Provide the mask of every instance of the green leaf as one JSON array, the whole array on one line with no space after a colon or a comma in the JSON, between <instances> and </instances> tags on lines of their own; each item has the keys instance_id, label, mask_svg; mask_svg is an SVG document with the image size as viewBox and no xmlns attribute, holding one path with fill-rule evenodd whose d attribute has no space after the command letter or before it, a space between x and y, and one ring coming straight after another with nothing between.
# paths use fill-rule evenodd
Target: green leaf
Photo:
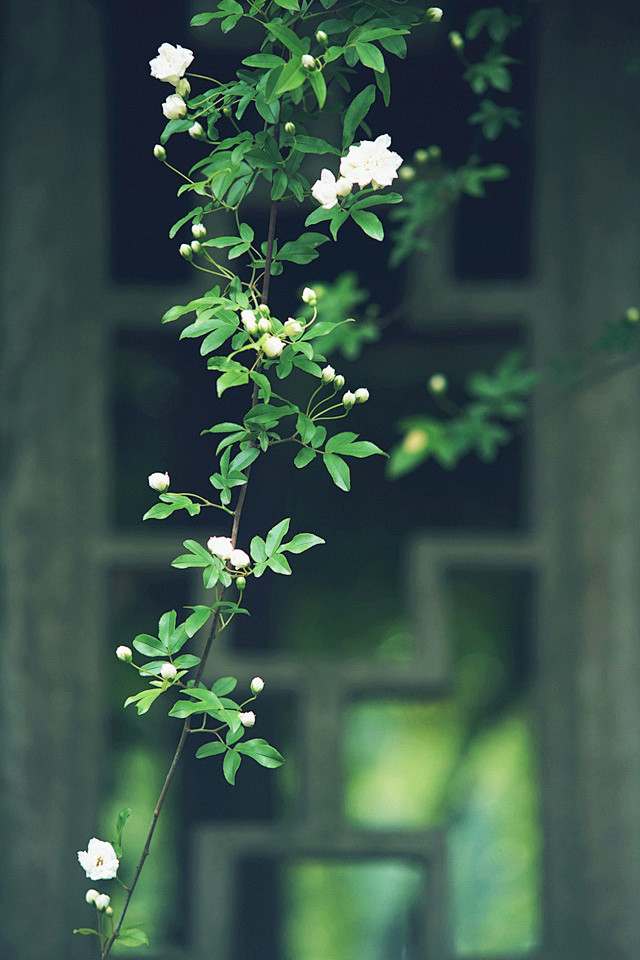
<instances>
[{"instance_id":1,"label":"green leaf","mask_svg":"<svg viewBox=\"0 0 640 960\"><path fill-rule=\"evenodd\" d=\"M241 61L246 66L268 68L283 66L285 62L281 57L271 54L256 54L248 57Z\"/></svg>"},{"instance_id":2,"label":"green leaf","mask_svg":"<svg viewBox=\"0 0 640 960\"><path fill-rule=\"evenodd\" d=\"M141 634L136 637L133 641L133 647L145 656L152 657L157 657L158 654L166 655L169 649L158 639L149 635Z\"/></svg>"},{"instance_id":3,"label":"green leaf","mask_svg":"<svg viewBox=\"0 0 640 960\"><path fill-rule=\"evenodd\" d=\"M224 677L217 680L212 687L212 692L216 694L219 697L223 697L234 690L237 685L237 679L234 677Z\"/></svg>"},{"instance_id":4,"label":"green leaf","mask_svg":"<svg viewBox=\"0 0 640 960\"><path fill-rule=\"evenodd\" d=\"M374 84L371 84L355 97L346 112L343 127L343 154L353 142L354 136L357 129L366 116L375 99L376 93L376 88Z\"/></svg>"},{"instance_id":5,"label":"green leaf","mask_svg":"<svg viewBox=\"0 0 640 960\"><path fill-rule=\"evenodd\" d=\"M267 557L267 553L265 541L257 535L252 540L250 546L250 551L252 558L256 561L265 561Z\"/></svg>"},{"instance_id":6,"label":"green leaf","mask_svg":"<svg viewBox=\"0 0 640 960\"><path fill-rule=\"evenodd\" d=\"M294 460L294 464L297 468L302 469L314 459L316 455L316 451L307 447L303 447L297 454Z\"/></svg>"},{"instance_id":7,"label":"green leaf","mask_svg":"<svg viewBox=\"0 0 640 960\"><path fill-rule=\"evenodd\" d=\"M163 614L160 619L158 625L158 636L160 640L164 645L164 649L168 652L169 646L169 641L176 628L176 621L177 615L174 609ZM189 548L194 541L185 541L183 544ZM201 549L199 544L195 545Z\"/></svg>"},{"instance_id":8,"label":"green leaf","mask_svg":"<svg viewBox=\"0 0 640 960\"><path fill-rule=\"evenodd\" d=\"M118 845L121 845L123 829L131 813L131 808L124 808L118 815L116 827L116 838Z\"/></svg>"},{"instance_id":9,"label":"green leaf","mask_svg":"<svg viewBox=\"0 0 640 960\"><path fill-rule=\"evenodd\" d=\"M301 86L304 82L306 72L303 67L299 56L293 56L285 65L281 72L277 82L273 91L269 96L269 101L272 101L284 93L295 89Z\"/></svg>"},{"instance_id":10,"label":"green leaf","mask_svg":"<svg viewBox=\"0 0 640 960\"><path fill-rule=\"evenodd\" d=\"M173 663L176 668L180 670L187 670L197 665L201 662L201 658L197 656L189 654L184 654L174 659Z\"/></svg>"},{"instance_id":11,"label":"green leaf","mask_svg":"<svg viewBox=\"0 0 640 960\"><path fill-rule=\"evenodd\" d=\"M198 748L195 754L196 758L203 758L220 754L225 752L226 748L225 744L219 741L212 741Z\"/></svg>"},{"instance_id":12,"label":"green leaf","mask_svg":"<svg viewBox=\"0 0 640 960\"><path fill-rule=\"evenodd\" d=\"M312 88L314 91L318 104L319 109L322 109L325 103L327 94L327 88L325 79L323 73L320 71L310 71L307 75Z\"/></svg>"},{"instance_id":13,"label":"green leaf","mask_svg":"<svg viewBox=\"0 0 640 960\"><path fill-rule=\"evenodd\" d=\"M371 68L380 73L385 73L385 65L384 58L380 50L374 44L373 43L356 43L355 48L361 63L365 66Z\"/></svg>"},{"instance_id":14,"label":"green leaf","mask_svg":"<svg viewBox=\"0 0 640 960\"><path fill-rule=\"evenodd\" d=\"M189 638L193 637L209 619L212 613L211 608L205 605L197 605L191 608L195 611L187 618L184 624L185 631ZM170 652L172 652L170 645Z\"/></svg>"},{"instance_id":15,"label":"green leaf","mask_svg":"<svg viewBox=\"0 0 640 960\"><path fill-rule=\"evenodd\" d=\"M332 453L325 453L323 456L324 463L334 482L339 488L345 491L349 491L350 487L350 471L347 463L339 455Z\"/></svg>"},{"instance_id":16,"label":"green leaf","mask_svg":"<svg viewBox=\"0 0 640 960\"><path fill-rule=\"evenodd\" d=\"M342 452L346 455L352 456L358 458L365 458L375 454L388 455L376 445L369 441L358 441L353 443L352 443L346 448Z\"/></svg>"},{"instance_id":17,"label":"green leaf","mask_svg":"<svg viewBox=\"0 0 640 960\"><path fill-rule=\"evenodd\" d=\"M317 545L325 544L325 540L315 535L308 533L302 533L294 536L290 542L281 545L281 550L290 552L295 554L299 554Z\"/></svg>"},{"instance_id":18,"label":"green leaf","mask_svg":"<svg viewBox=\"0 0 640 960\"><path fill-rule=\"evenodd\" d=\"M249 379L249 372L245 367L240 370L231 370L224 373L219 377L216 383L217 397L221 397L224 392L230 388L247 384Z\"/></svg>"},{"instance_id":19,"label":"green leaf","mask_svg":"<svg viewBox=\"0 0 640 960\"><path fill-rule=\"evenodd\" d=\"M273 572L284 575L290 575L292 571L286 557L281 554L274 554L267 559L267 565Z\"/></svg>"},{"instance_id":20,"label":"green leaf","mask_svg":"<svg viewBox=\"0 0 640 960\"><path fill-rule=\"evenodd\" d=\"M201 13L193 16L190 21L190 26L200 26L205 25L215 18L220 15L216 13Z\"/></svg>"},{"instance_id":21,"label":"green leaf","mask_svg":"<svg viewBox=\"0 0 640 960\"><path fill-rule=\"evenodd\" d=\"M269 34L273 34L287 49L300 58L305 51L305 45L301 39L289 28L283 25L269 22L262 23Z\"/></svg>"},{"instance_id":22,"label":"green leaf","mask_svg":"<svg viewBox=\"0 0 640 960\"><path fill-rule=\"evenodd\" d=\"M143 521L149 519L164 519L173 513L177 507L172 504L156 503L142 517Z\"/></svg>"},{"instance_id":23,"label":"green leaf","mask_svg":"<svg viewBox=\"0 0 640 960\"><path fill-rule=\"evenodd\" d=\"M125 708L132 703L136 704L138 715L143 715L148 711L157 698L163 691L158 689L154 690L148 690L148 689L130 697L125 701L124 706Z\"/></svg>"},{"instance_id":24,"label":"green leaf","mask_svg":"<svg viewBox=\"0 0 640 960\"><path fill-rule=\"evenodd\" d=\"M130 947L149 946L149 941L147 934L142 930L134 926L129 926L121 928L117 941L121 945Z\"/></svg>"},{"instance_id":25,"label":"green leaf","mask_svg":"<svg viewBox=\"0 0 640 960\"><path fill-rule=\"evenodd\" d=\"M257 383L261 390L261 394L260 399L261 399L268 403L271 398L271 384L268 377L264 374L254 371L250 371L249 375L252 380Z\"/></svg>"},{"instance_id":26,"label":"green leaf","mask_svg":"<svg viewBox=\"0 0 640 960\"><path fill-rule=\"evenodd\" d=\"M99 936L98 931L90 928L73 928L73 934L90 935L94 934Z\"/></svg>"},{"instance_id":27,"label":"green leaf","mask_svg":"<svg viewBox=\"0 0 640 960\"><path fill-rule=\"evenodd\" d=\"M241 757L237 752L237 748L235 749L228 749L225 755L223 763L223 773L225 778L231 785L235 785L235 777L241 762Z\"/></svg>"},{"instance_id":28,"label":"green leaf","mask_svg":"<svg viewBox=\"0 0 640 960\"><path fill-rule=\"evenodd\" d=\"M266 550L267 556L271 556L279 547L283 539L289 528L290 522L290 518L286 518L281 521L272 528L268 533L266 539Z\"/></svg>"},{"instance_id":29,"label":"green leaf","mask_svg":"<svg viewBox=\"0 0 640 960\"><path fill-rule=\"evenodd\" d=\"M376 240L381 241L384 237L384 231L382 223L376 214L358 209L351 210L351 218L360 226L364 233Z\"/></svg>"},{"instance_id":30,"label":"green leaf","mask_svg":"<svg viewBox=\"0 0 640 960\"><path fill-rule=\"evenodd\" d=\"M238 752L250 757L263 766L269 768L276 768L280 766L284 763L284 759L280 753L263 739L253 739L238 744L236 748Z\"/></svg>"},{"instance_id":31,"label":"green leaf","mask_svg":"<svg viewBox=\"0 0 640 960\"><path fill-rule=\"evenodd\" d=\"M295 137L294 149L303 153L316 154L330 154L339 155L340 151L325 140L321 138L303 135L300 135Z\"/></svg>"}]
</instances>

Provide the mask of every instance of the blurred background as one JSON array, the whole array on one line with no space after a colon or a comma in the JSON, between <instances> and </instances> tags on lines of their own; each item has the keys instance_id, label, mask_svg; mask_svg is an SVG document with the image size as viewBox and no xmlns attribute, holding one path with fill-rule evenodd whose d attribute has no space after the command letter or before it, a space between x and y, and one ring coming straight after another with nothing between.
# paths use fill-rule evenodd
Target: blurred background
<instances>
[{"instance_id":1,"label":"blurred background","mask_svg":"<svg viewBox=\"0 0 640 960\"><path fill-rule=\"evenodd\" d=\"M561 400L536 395L531 416L492 463L470 454L451 472L430 461L397 480L387 478L381 457L354 464L352 494L337 491L320 467L294 471L282 446L255 466L238 545L286 516L328 544L296 559L293 580L267 576L246 590L252 617L236 625L211 661L210 676L264 677L256 733L279 746L288 761L277 773L244 763L234 789L223 781L217 758L201 761L186 752L132 908L131 919L146 919L152 960L516 960L636 960L640 953L640 494L639 379L632 355L618 373ZM158 322L165 310L205 289L166 234L188 207L151 151L164 125L160 105L168 90L149 77L148 62L164 40L192 48L203 73L224 77L234 72L245 37L189 29L189 17L203 8L183 0L8 0L4 22L0 296L1 352L0 579L2 619L2 838L0 951L7 960L78 959L95 955L91 942L70 932L92 922L76 854L91 836L112 839L117 812L129 805L123 877L136 862L179 730L158 708L141 718L120 705L139 685L113 654L116 646L153 629L162 612L204 599L198 580L168 566L181 539L227 533L208 519L139 522L153 500L145 477L168 469L174 490L205 490L216 443L198 432L241 411L241 397L217 399L196 344ZM511 101L522 111L522 126L483 146L483 160L507 164L510 179L490 185L485 199L465 199L442 220L432 250L391 271L384 247L344 227L341 244L323 246L320 260L273 281L275 315L295 313L300 287L330 282L348 268L371 295L384 334L357 355L330 357L352 387L368 386L372 399L353 413L349 427L389 450L403 416L438 412L425 386L432 373L446 373L455 398L471 372L490 368L514 347L541 370L584 354L605 323L639 302L639 79L626 68L640 53L640 12L635 1L547 0L513 7L529 16L510 53L521 61ZM463 164L475 141L466 120L474 103L446 37L483 3L455 0L441 23L392 65L393 109L374 113L372 123L403 157L436 143L447 166ZM167 146L178 167L198 160L198 145L182 136ZM283 236L297 235L301 213L293 207L280 217ZM264 222L258 197L253 223Z\"/></svg>"}]
</instances>

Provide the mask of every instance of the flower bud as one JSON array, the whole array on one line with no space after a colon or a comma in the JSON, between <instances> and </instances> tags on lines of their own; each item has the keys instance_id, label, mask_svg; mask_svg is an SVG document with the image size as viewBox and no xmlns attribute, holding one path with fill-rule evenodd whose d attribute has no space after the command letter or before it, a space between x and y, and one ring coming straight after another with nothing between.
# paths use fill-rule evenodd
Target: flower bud
<instances>
[{"instance_id":1,"label":"flower bud","mask_svg":"<svg viewBox=\"0 0 640 960\"><path fill-rule=\"evenodd\" d=\"M414 153L414 158L415 162L419 164L423 164L427 162L429 158L429 152L425 149L417 149Z\"/></svg>"},{"instance_id":2,"label":"flower bud","mask_svg":"<svg viewBox=\"0 0 640 960\"><path fill-rule=\"evenodd\" d=\"M346 197L351 193L353 186L352 182L345 177L340 177L336 182L335 188L336 196L341 197Z\"/></svg>"},{"instance_id":3,"label":"flower bud","mask_svg":"<svg viewBox=\"0 0 640 960\"><path fill-rule=\"evenodd\" d=\"M162 663L162 666L160 672L162 679L166 681L171 681L176 677L177 673L177 669L174 664L169 662Z\"/></svg>"},{"instance_id":4,"label":"flower bud","mask_svg":"<svg viewBox=\"0 0 640 960\"><path fill-rule=\"evenodd\" d=\"M284 126L285 132L290 135L294 135L296 131L296 125L291 121L287 121Z\"/></svg>"},{"instance_id":5,"label":"flower bud","mask_svg":"<svg viewBox=\"0 0 640 960\"><path fill-rule=\"evenodd\" d=\"M167 472L164 473L156 472L148 476L148 483L151 489L161 493L166 491L170 485L170 478Z\"/></svg>"},{"instance_id":6,"label":"flower bud","mask_svg":"<svg viewBox=\"0 0 640 960\"><path fill-rule=\"evenodd\" d=\"M426 14L427 18L433 22L440 22L443 16L443 12L441 8L437 7L431 7L427 9Z\"/></svg>"},{"instance_id":7,"label":"flower bud","mask_svg":"<svg viewBox=\"0 0 640 960\"><path fill-rule=\"evenodd\" d=\"M333 384L334 382L334 387L338 390L342 389L345 383L345 379L343 375L337 374L334 379Z\"/></svg>"},{"instance_id":8,"label":"flower bud","mask_svg":"<svg viewBox=\"0 0 640 960\"><path fill-rule=\"evenodd\" d=\"M227 105L223 107L223 114L228 117L232 115L232 108Z\"/></svg>"},{"instance_id":9,"label":"flower bud","mask_svg":"<svg viewBox=\"0 0 640 960\"><path fill-rule=\"evenodd\" d=\"M435 161L440 160L441 156L441 152L442 152L440 147L436 145L431 145L428 149L428 154L430 159L435 160Z\"/></svg>"},{"instance_id":10,"label":"flower bud","mask_svg":"<svg viewBox=\"0 0 640 960\"><path fill-rule=\"evenodd\" d=\"M254 695L258 695L264 688L264 681L259 677L255 677L251 682L250 687L251 691Z\"/></svg>"},{"instance_id":11,"label":"flower bud","mask_svg":"<svg viewBox=\"0 0 640 960\"><path fill-rule=\"evenodd\" d=\"M433 374L428 381L428 389L432 394L437 395L446 392L448 385L447 378L441 374Z\"/></svg>"},{"instance_id":12,"label":"flower bud","mask_svg":"<svg viewBox=\"0 0 640 960\"><path fill-rule=\"evenodd\" d=\"M416 178L416 172L414 168L409 165L405 164L398 169L398 174L400 178L406 181L410 181Z\"/></svg>"},{"instance_id":13,"label":"flower bud","mask_svg":"<svg viewBox=\"0 0 640 960\"><path fill-rule=\"evenodd\" d=\"M272 328L272 324L270 320L266 317L261 317L258 322L257 326L260 333L267 333L271 332Z\"/></svg>"},{"instance_id":14,"label":"flower bud","mask_svg":"<svg viewBox=\"0 0 640 960\"><path fill-rule=\"evenodd\" d=\"M451 31L448 36L450 44L454 50L462 50L464 47L464 41L461 35L458 31Z\"/></svg>"},{"instance_id":15,"label":"flower bud","mask_svg":"<svg viewBox=\"0 0 640 960\"><path fill-rule=\"evenodd\" d=\"M98 891L94 889L89 889L85 896L86 902L89 904L95 904L96 898L100 895Z\"/></svg>"},{"instance_id":16,"label":"flower bud","mask_svg":"<svg viewBox=\"0 0 640 960\"><path fill-rule=\"evenodd\" d=\"M350 391L346 391L342 398L342 402L346 409L348 410L355 404L356 400L355 395Z\"/></svg>"},{"instance_id":17,"label":"flower bud","mask_svg":"<svg viewBox=\"0 0 640 960\"><path fill-rule=\"evenodd\" d=\"M248 333L253 334L258 333L258 323L253 311L246 309L241 311L241 321Z\"/></svg>"},{"instance_id":18,"label":"flower bud","mask_svg":"<svg viewBox=\"0 0 640 960\"><path fill-rule=\"evenodd\" d=\"M256 719L255 713L251 711L241 712L238 715L241 724L245 727L253 727L255 723Z\"/></svg>"},{"instance_id":19,"label":"flower bud","mask_svg":"<svg viewBox=\"0 0 640 960\"><path fill-rule=\"evenodd\" d=\"M131 662L133 657L132 651L128 646L124 645L119 645L116 650L116 655L118 659L124 662Z\"/></svg>"},{"instance_id":20,"label":"flower bud","mask_svg":"<svg viewBox=\"0 0 640 960\"><path fill-rule=\"evenodd\" d=\"M110 902L110 896L106 894L98 894L94 901L96 908L100 911L106 910L109 906Z\"/></svg>"},{"instance_id":21,"label":"flower bud","mask_svg":"<svg viewBox=\"0 0 640 960\"><path fill-rule=\"evenodd\" d=\"M114 912L112 907L110 906L108 906L105 911L106 915L110 917L113 916Z\"/></svg>"},{"instance_id":22,"label":"flower bud","mask_svg":"<svg viewBox=\"0 0 640 960\"><path fill-rule=\"evenodd\" d=\"M200 240L206 238L207 234L206 226L201 222L193 224L191 229L193 237Z\"/></svg>"},{"instance_id":23,"label":"flower bud","mask_svg":"<svg viewBox=\"0 0 640 960\"><path fill-rule=\"evenodd\" d=\"M234 549L230 556L230 564L237 569L249 566L251 562L249 555L244 551L240 549Z\"/></svg>"},{"instance_id":24,"label":"flower bud","mask_svg":"<svg viewBox=\"0 0 640 960\"><path fill-rule=\"evenodd\" d=\"M203 248L199 240L193 240L190 245L192 250L194 254L200 254Z\"/></svg>"},{"instance_id":25,"label":"flower bud","mask_svg":"<svg viewBox=\"0 0 640 960\"><path fill-rule=\"evenodd\" d=\"M301 62L303 67L308 70L312 70L315 69L315 58L309 54L305 54L301 56Z\"/></svg>"},{"instance_id":26,"label":"flower bud","mask_svg":"<svg viewBox=\"0 0 640 960\"><path fill-rule=\"evenodd\" d=\"M285 336L291 338L298 335L302 332L303 328L301 323L293 318L289 318L284 325L283 331Z\"/></svg>"},{"instance_id":27,"label":"flower bud","mask_svg":"<svg viewBox=\"0 0 640 960\"><path fill-rule=\"evenodd\" d=\"M199 122L196 122L189 128L188 132L189 136L197 140L201 140L206 138L205 132L202 126Z\"/></svg>"},{"instance_id":28,"label":"flower bud","mask_svg":"<svg viewBox=\"0 0 640 960\"><path fill-rule=\"evenodd\" d=\"M257 311L260 315L264 317L270 317L270 310L267 304L262 303L258 305Z\"/></svg>"},{"instance_id":29,"label":"flower bud","mask_svg":"<svg viewBox=\"0 0 640 960\"><path fill-rule=\"evenodd\" d=\"M188 97L191 92L191 87L189 82L186 78L182 77L177 83L175 87L176 92L180 97L184 98Z\"/></svg>"},{"instance_id":30,"label":"flower bud","mask_svg":"<svg viewBox=\"0 0 640 960\"><path fill-rule=\"evenodd\" d=\"M625 311L625 317L628 322L635 323L640 320L640 311L638 308L630 307Z\"/></svg>"},{"instance_id":31,"label":"flower bud","mask_svg":"<svg viewBox=\"0 0 640 960\"><path fill-rule=\"evenodd\" d=\"M246 585L246 578L243 576L238 576L235 581L237 589L241 592L245 589Z\"/></svg>"},{"instance_id":32,"label":"flower bud","mask_svg":"<svg viewBox=\"0 0 640 960\"><path fill-rule=\"evenodd\" d=\"M162 111L165 117L169 120L175 120L183 118L187 112L187 107L182 97L177 94L171 94L164 102L162 106Z\"/></svg>"},{"instance_id":33,"label":"flower bud","mask_svg":"<svg viewBox=\"0 0 640 960\"><path fill-rule=\"evenodd\" d=\"M331 365L327 365L321 372L321 379L325 384L331 383L334 379L336 375L335 370Z\"/></svg>"},{"instance_id":34,"label":"flower bud","mask_svg":"<svg viewBox=\"0 0 640 960\"><path fill-rule=\"evenodd\" d=\"M279 337L273 336L267 338L261 348L268 358L275 358L279 356L284 348L285 344Z\"/></svg>"},{"instance_id":35,"label":"flower bud","mask_svg":"<svg viewBox=\"0 0 640 960\"><path fill-rule=\"evenodd\" d=\"M306 286L303 290L301 297L302 301L311 305L315 305L317 301L316 292L312 289Z\"/></svg>"},{"instance_id":36,"label":"flower bud","mask_svg":"<svg viewBox=\"0 0 640 960\"><path fill-rule=\"evenodd\" d=\"M161 161L166 161L166 151L164 147L160 144L156 144L153 149L153 156L157 159Z\"/></svg>"},{"instance_id":37,"label":"flower bud","mask_svg":"<svg viewBox=\"0 0 640 960\"><path fill-rule=\"evenodd\" d=\"M189 244L184 243L180 245L179 250L180 255L187 260L191 260L193 256L193 252Z\"/></svg>"},{"instance_id":38,"label":"flower bud","mask_svg":"<svg viewBox=\"0 0 640 960\"><path fill-rule=\"evenodd\" d=\"M318 30L315 35L316 41L322 45L326 45L328 41L328 37L325 31L321 30Z\"/></svg>"},{"instance_id":39,"label":"flower bud","mask_svg":"<svg viewBox=\"0 0 640 960\"><path fill-rule=\"evenodd\" d=\"M231 539L227 537L210 537L207 543L207 549L221 560L225 561L229 559L234 548Z\"/></svg>"},{"instance_id":40,"label":"flower bud","mask_svg":"<svg viewBox=\"0 0 640 960\"><path fill-rule=\"evenodd\" d=\"M354 394L356 403L365 403L369 398L369 392L367 388L357 388Z\"/></svg>"}]
</instances>

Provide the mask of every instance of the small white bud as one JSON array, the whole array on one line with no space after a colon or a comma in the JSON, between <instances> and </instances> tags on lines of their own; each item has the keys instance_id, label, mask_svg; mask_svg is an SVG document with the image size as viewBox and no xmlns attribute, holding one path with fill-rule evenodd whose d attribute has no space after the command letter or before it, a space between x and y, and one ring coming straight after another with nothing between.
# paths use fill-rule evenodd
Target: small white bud
<instances>
[{"instance_id":1,"label":"small white bud","mask_svg":"<svg viewBox=\"0 0 640 960\"><path fill-rule=\"evenodd\" d=\"M356 403L365 403L369 398L369 392L367 388L357 388L354 394Z\"/></svg>"},{"instance_id":2,"label":"small white bud","mask_svg":"<svg viewBox=\"0 0 640 960\"><path fill-rule=\"evenodd\" d=\"M148 476L148 483L151 489L161 493L166 491L170 485L170 478L167 472L163 473L159 472L155 472Z\"/></svg>"},{"instance_id":3,"label":"small white bud","mask_svg":"<svg viewBox=\"0 0 640 960\"><path fill-rule=\"evenodd\" d=\"M345 379L343 375L337 374L334 379L334 385L337 390L341 390L345 383Z\"/></svg>"},{"instance_id":4,"label":"small white bud","mask_svg":"<svg viewBox=\"0 0 640 960\"><path fill-rule=\"evenodd\" d=\"M183 118L187 112L187 108L186 104L181 96L177 94L171 94L164 102L162 105L162 111L165 117L169 120L175 120Z\"/></svg>"},{"instance_id":5,"label":"small white bud","mask_svg":"<svg viewBox=\"0 0 640 960\"><path fill-rule=\"evenodd\" d=\"M228 560L231 556L233 549L233 545L231 539L227 537L210 537L207 543L207 547L212 554L224 561Z\"/></svg>"},{"instance_id":6,"label":"small white bud","mask_svg":"<svg viewBox=\"0 0 640 960\"><path fill-rule=\"evenodd\" d=\"M251 711L241 712L238 715L241 724L245 727L253 727L255 723L256 719L255 713Z\"/></svg>"},{"instance_id":7,"label":"small white bud","mask_svg":"<svg viewBox=\"0 0 640 960\"><path fill-rule=\"evenodd\" d=\"M203 248L199 240L193 240L190 245L192 250L194 254L200 254Z\"/></svg>"},{"instance_id":8,"label":"small white bud","mask_svg":"<svg viewBox=\"0 0 640 960\"><path fill-rule=\"evenodd\" d=\"M179 252L181 256L187 260L191 260L193 256L193 252L191 248L190 244L184 243L179 246Z\"/></svg>"},{"instance_id":9,"label":"small white bud","mask_svg":"<svg viewBox=\"0 0 640 960\"><path fill-rule=\"evenodd\" d=\"M262 303L258 305L257 311L260 315L264 317L270 317L270 310L267 304Z\"/></svg>"},{"instance_id":10,"label":"small white bud","mask_svg":"<svg viewBox=\"0 0 640 960\"><path fill-rule=\"evenodd\" d=\"M194 139L199 140L205 139L206 135L204 130L201 124L197 121L189 128L188 132L189 136Z\"/></svg>"},{"instance_id":11,"label":"small white bud","mask_svg":"<svg viewBox=\"0 0 640 960\"><path fill-rule=\"evenodd\" d=\"M418 149L414 152L414 158L415 162L419 164L423 164L427 162L429 158L429 154L427 150L422 148Z\"/></svg>"},{"instance_id":12,"label":"small white bud","mask_svg":"<svg viewBox=\"0 0 640 960\"><path fill-rule=\"evenodd\" d=\"M447 378L441 374L433 374L428 381L428 389L432 394L436 395L444 393L447 389L448 385Z\"/></svg>"},{"instance_id":13,"label":"small white bud","mask_svg":"<svg viewBox=\"0 0 640 960\"><path fill-rule=\"evenodd\" d=\"M248 333L253 334L258 333L258 323L253 311L246 309L241 311L241 321Z\"/></svg>"},{"instance_id":14,"label":"small white bud","mask_svg":"<svg viewBox=\"0 0 640 960\"><path fill-rule=\"evenodd\" d=\"M301 58L301 62L303 67L308 70L313 70L315 67L315 58L309 54L304 54Z\"/></svg>"},{"instance_id":15,"label":"small white bud","mask_svg":"<svg viewBox=\"0 0 640 960\"><path fill-rule=\"evenodd\" d=\"M174 664L169 662L164 662L161 668L160 673L163 680L167 681L171 681L176 677L177 673L177 669Z\"/></svg>"},{"instance_id":16,"label":"small white bud","mask_svg":"<svg viewBox=\"0 0 640 960\"><path fill-rule=\"evenodd\" d=\"M303 328L300 322L292 318L288 318L284 325L283 331L285 336L291 338L298 335L302 332Z\"/></svg>"},{"instance_id":17,"label":"small white bud","mask_svg":"<svg viewBox=\"0 0 640 960\"><path fill-rule=\"evenodd\" d=\"M316 41L322 45L326 45L328 41L328 37L325 31L321 30L318 30L315 35Z\"/></svg>"},{"instance_id":18,"label":"small white bud","mask_svg":"<svg viewBox=\"0 0 640 960\"><path fill-rule=\"evenodd\" d=\"M317 299L316 292L312 289L306 286L303 290L301 297L302 301L311 305L315 305Z\"/></svg>"},{"instance_id":19,"label":"small white bud","mask_svg":"<svg viewBox=\"0 0 640 960\"><path fill-rule=\"evenodd\" d=\"M113 912L113 908L110 906L108 906L105 911L106 915L110 917L113 916L114 910Z\"/></svg>"},{"instance_id":20,"label":"small white bud","mask_svg":"<svg viewBox=\"0 0 640 960\"><path fill-rule=\"evenodd\" d=\"M193 224L191 229L193 238L201 240L207 236L206 226L201 222Z\"/></svg>"},{"instance_id":21,"label":"small white bud","mask_svg":"<svg viewBox=\"0 0 640 960\"><path fill-rule=\"evenodd\" d=\"M296 125L291 121L287 121L284 126L285 132L290 135L294 135L296 131Z\"/></svg>"},{"instance_id":22,"label":"small white bud","mask_svg":"<svg viewBox=\"0 0 640 960\"><path fill-rule=\"evenodd\" d=\"M153 149L153 156L157 159L162 161L166 161L166 151L164 147L160 144L156 144Z\"/></svg>"},{"instance_id":23,"label":"small white bud","mask_svg":"<svg viewBox=\"0 0 640 960\"><path fill-rule=\"evenodd\" d=\"M96 898L100 895L98 891L94 889L89 889L85 896L86 902L89 904L95 904Z\"/></svg>"},{"instance_id":24,"label":"small white bud","mask_svg":"<svg viewBox=\"0 0 640 960\"><path fill-rule=\"evenodd\" d=\"M440 22L443 16L443 12L441 8L437 7L429 7L426 12L426 16L433 22Z\"/></svg>"},{"instance_id":25,"label":"small white bud","mask_svg":"<svg viewBox=\"0 0 640 960\"><path fill-rule=\"evenodd\" d=\"M123 645L119 645L116 650L116 655L118 659L124 662L131 662L133 657L132 651L130 647Z\"/></svg>"},{"instance_id":26,"label":"small white bud","mask_svg":"<svg viewBox=\"0 0 640 960\"><path fill-rule=\"evenodd\" d=\"M464 41L461 35L458 31L451 31L448 36L450 44L454 50L462 50L464 47Z\"/></svg>"},{"instance_id":27,"label":"small white bud","mask_svg":"<svg viewBox=\"0 0 640 960\"><path fill-rule=\"evenodd\" d=\"M106 894L98 894L94 901L95 905L99 911L105 910L109 907L110 901L110 896Z\"/></svg>"},{"instance_id":28,"label":"small white bud","mask_svg":"<svg viewBox=\"0 0 640 960\"><path fill-rule=\"evenodd\" d=\"M244 551L240 549L234 549L230 556L230 564L237 569L249 566L251 562L249 555Z\"/></svg>"},{"instance_id":29,"label":"small white bud","mask_svg":"<svg viewBox=\"0 0 640 960\"><path fill-rule=\"evenodd\" d=\"M261 348L268 358L275 358L279 356L284 348L285 344L279 337L273 336L267 338Z\"/></svg>"},{"instance_id":30,"label":"small white bud","mask_svg":"<svg viewBox=\"0 0 640 960\"><path fill-rule=\"evenodd\" d=\"M271 332L272 328L272 324L268 317L260 317L258 324L258 329L260 333L267 333Z\"/></svg>"},{"instance_id":31,"label":"small white bud","mask_svg":"<svg viewBox=\"0 0 640 960\"><path fill-rule=\"evenodd\" d=\"M331 365L327 365L321 372L321 379L325 384L331 383L334 379L336 375L335 370Z\"/></svg>"},{"instance_id":32,"label":"small white bud","mask_svg":"<svg viewBox=\"0 0 640 960\"><path fill-rule=\"evenodd\" d=\"M251 682L250 686L251 690L254 695L258 695L264 688L264 681L259 677L255 677Z\"/></svg>"},{"instance_id":33,"label":"small white bud","mask_svg":"<svg viewBox=\"0 0 640 960\"><path fill-rule=\"evenodd\" d=\"M191 86L189 82L186 78L182 77L175 86L176 93L181 97L184 98L188 97L191 92Z\"/></svg>"},{"instance_id":34,"label":"small white bud","mask_svg":"<svg viewBox=\"0 0 640 960\"><path fill-rule=\"evenodd\" d=\"M633 307L629 307L625 313L625 317L628 322L635 323L640 321L640 309Z\"/></svg>"},{"instance_id":35,"label":"small white bud","mask_svg":"<svg viewBox=\"0 0 640 960\"><path fill-rule=\"evenodd\" d=\"M355 395L350 391L346 391L342 398L342 402L347 410L351 408L355 403L356 401Z\"/></svg>"}]
</instances>

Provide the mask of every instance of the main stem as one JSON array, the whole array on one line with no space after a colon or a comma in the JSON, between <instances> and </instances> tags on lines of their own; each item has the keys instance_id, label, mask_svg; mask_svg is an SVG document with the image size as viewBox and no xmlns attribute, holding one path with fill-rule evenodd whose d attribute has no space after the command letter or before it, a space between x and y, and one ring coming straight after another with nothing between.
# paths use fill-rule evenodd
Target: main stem
<instances>
[{"instance_id":1,"label":"main stem","mask_svg":"<svg viewBox=\"0 0 640 960\"><path fill-rule=\"evenodd\" d=\"M187 717L185 722L153 814L142 853L135 870L120 917L112 935L101 952L101 957L106 958L118 936L143 867L150 850L151 843L161 811L191 728L192 717ZM277 210L277 202L272 200L270 210L264 276L260 302L267 304L269 291L270 271L272 260ZM214 640L218 631L220 613L217 607L212 625L195 678L195 687L200 682ZM250 466L247 472L247 482L242 486L233 515L231 538L234 549L236 545L239 526L246 495L250 471ZM254 383L250 410L256 405L258 398L258 384ZM222 589L220 600L225 595Z\"/></svg>"}]
</instances>

